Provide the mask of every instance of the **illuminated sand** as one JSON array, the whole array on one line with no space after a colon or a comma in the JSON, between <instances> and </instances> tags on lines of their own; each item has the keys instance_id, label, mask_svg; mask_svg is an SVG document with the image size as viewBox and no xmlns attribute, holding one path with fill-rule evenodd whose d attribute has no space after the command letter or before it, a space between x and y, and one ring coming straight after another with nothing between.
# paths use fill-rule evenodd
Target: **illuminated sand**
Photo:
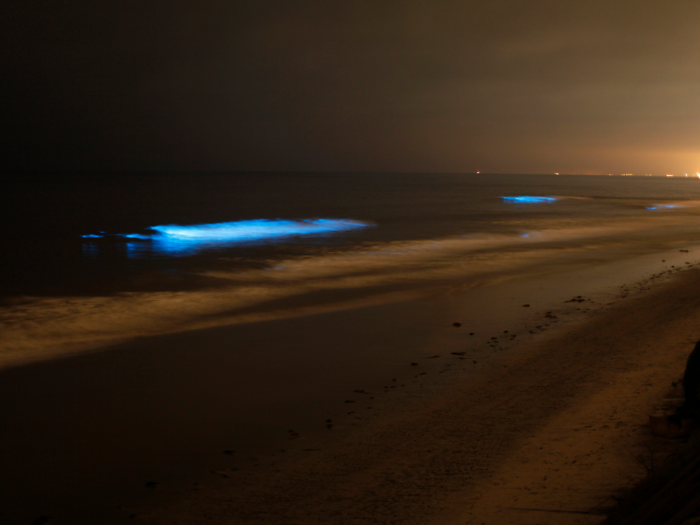
<instances>
[{"instance_id":1,"label":"illuminated sand","mask_svg":"<svg viewBox=\"0 0 700 525\"><path fill-rule=\"evenodd\" d=\"M364 422L354 429L352 419L334 429L343 437L314 436L287 444L288 452L257 459L255 466L239 460L240 470L220 470L228 478L166 510L143 514L146 522L158 524L229 523L275 524L290 523L319 524L399 523L414 524L579 524L600 523L602 509L613 504L612 496L646 473L634 455L663 448L663 441L650 436L646 423L648 416L683 372L685 359L700 335L697 317L700 310L700 274L693 269L664 284L643 283L641 292L623 291L607 305L598 303L589 318L574 320L515 346L485 366L485 375L456 383L433 378L424 388L412 388L385 404L381 413L363 417ZM575 313L562 307L559 316Z\"/></svg>"}]
</instances>

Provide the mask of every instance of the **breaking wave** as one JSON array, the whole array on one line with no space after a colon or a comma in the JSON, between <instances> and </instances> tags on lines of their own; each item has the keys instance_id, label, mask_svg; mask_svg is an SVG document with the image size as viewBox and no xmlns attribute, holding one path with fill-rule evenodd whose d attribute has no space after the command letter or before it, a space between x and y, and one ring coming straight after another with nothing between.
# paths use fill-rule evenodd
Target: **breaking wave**
<instances>
[{"instance_id":1,"label":"breaking wave","mask_svg":"<svg viewBox=\"0 0 700 525\"><path fill-rule=\"evenodd\" d=\"M128 257L138 257L145 249L159 255L172 256L190 255L204 249L222 247L239 244L270 241L281 238L303 235L328 234L369 227L369 223L346 219L328 219L322 218L302 220L262 219L207 224L185 225L160 225L147 228L145 233L137 233L110 235L105 233L82 235L84 241L88 243L96 242L96 239L113 238L125 240Z\"/></svg>"}]
</instances>

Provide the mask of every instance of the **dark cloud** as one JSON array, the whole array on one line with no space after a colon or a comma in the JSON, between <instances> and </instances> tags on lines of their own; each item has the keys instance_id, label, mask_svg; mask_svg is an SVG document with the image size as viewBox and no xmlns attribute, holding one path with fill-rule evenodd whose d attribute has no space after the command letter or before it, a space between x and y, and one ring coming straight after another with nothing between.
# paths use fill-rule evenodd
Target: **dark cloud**
<instances>
[{"instance_id":1,"label":"dark cloud","mask_svg":"<svg viewBox=\"0 0 700 525\"><path fill-rule=\"evenodd\" d=\"M312 1L82 2L61 3L11 0L3 9L4 56L3 61L4 148L9 167L80 169L179 169L381 171L652 172L700 170L699 133L700 41L696 27L700 6L697 2L603 1L364 1L345 3Z\"/></svg>"}]
</instances>

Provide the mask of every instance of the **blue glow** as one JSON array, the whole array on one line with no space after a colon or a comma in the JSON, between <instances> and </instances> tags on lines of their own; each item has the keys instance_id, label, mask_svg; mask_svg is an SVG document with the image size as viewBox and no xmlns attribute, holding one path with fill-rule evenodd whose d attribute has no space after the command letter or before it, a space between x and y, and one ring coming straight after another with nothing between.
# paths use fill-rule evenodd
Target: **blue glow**
<instances>
[{"instance_id":1,"label":"blue glow","mask_svg":"<svg viewBox=\"0 0 700 525\"><path fill-rule=\"evenodd\" d=\"M651 210L660 209L669 209L676 208L679 206L675 205L653 205L655 206L647 207L645 208Z\"/></svg>"},{"instance_id":2,"label":"blue glow","mask_svg":"<svg viewBox=\"0 0 700 525\"><path fill-rule=\"evenodd\" d=\"M324 219L298 221L286 220L270 220L260 219L255 220L185 226L173 225L150 227L162 237L179 241L208 242L235 242L265 239L276 237L343 231L368 226L355 221Z\"/></svg>"},{"instance_id":3,"label":"blue glow","mask_svg":"<svg viewBox=\"0 0 700 525\"><path fill-rule=\"evenodd\" d=\"M99 249L95 244L91 243L85 243L82 248L83 254L86 257L92 259L97 259L99 256Z\"/></svg>"},{"instance_id":4,"label":"blue glow","mask_svg":"<svg viewBox=\"0 0 700 525\"><path fill-rule=\"evenodd\" d=\"M136 259L141 258L148 257L149 253L151 250L150 243L133 242L125 242L124 246L126 254L129 259Z\"/></svg>"},{"instance_id":5,"label":"blue glow","mask_svg":"<svg viewBox=\"0 0 700 525\"><path fill-rule=\"evenodd\" d=\"M552 197L530 196L505 196L501 197L505 202L524 203L544 203L553 202L557 200L556 198Z\"/></svg>"},{"instance_id":6,"label":"blue glow","mask_svg":"<svg viewBox=\"0 0 700 525\"><path fill-rule=\"evenodd\" d=\"M127 243L127 251L130 257L140 257L150 252L158 255L175 256L192 254L203 249L256 242L265 242L291 236L336 233L371 226L362 222L344 219L318 219L308 220L258 219L242 221L209 224L187 225L162 225L150 227L152 234L120 234L113 237L129 239ZM91 234L82 236L87 239L100 238L105 236Z\"/></svg>"}]
</instances>

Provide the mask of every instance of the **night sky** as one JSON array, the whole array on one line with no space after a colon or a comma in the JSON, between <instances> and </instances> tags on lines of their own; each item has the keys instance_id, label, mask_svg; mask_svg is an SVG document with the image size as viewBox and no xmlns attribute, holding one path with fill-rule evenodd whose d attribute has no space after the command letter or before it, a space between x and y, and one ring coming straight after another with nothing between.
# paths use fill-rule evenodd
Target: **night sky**
<instances>
[{"instance_id":1,"label":"night sky","mask_svg":"<svg viewBox=\"0 0 700 525\"><path fill-rule=\"evenodd\" d=\"M0 12L2 35L2 155L5 170L192 170L381 172L644 173L696 173L700 168L700 1L647 1L380 0L344 2L304 0L196 1L172 0L68 1L5 0Z\"/></svg>"}]
</instances>

